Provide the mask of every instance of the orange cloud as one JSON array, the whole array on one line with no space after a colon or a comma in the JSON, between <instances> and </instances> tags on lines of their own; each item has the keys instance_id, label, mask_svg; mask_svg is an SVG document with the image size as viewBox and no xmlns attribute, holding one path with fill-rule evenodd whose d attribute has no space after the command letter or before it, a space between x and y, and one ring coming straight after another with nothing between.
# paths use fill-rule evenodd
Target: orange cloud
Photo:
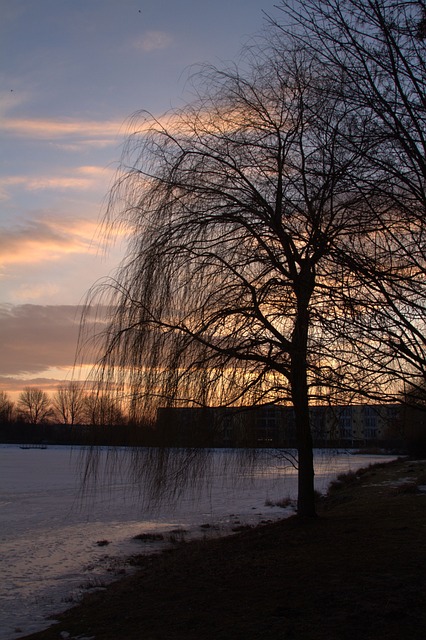
<instances>
[{"instance_id":1,"label":"orange cloud","mask_svg":"<svg viewBox=\"0 0 426 640\"><path fill-rule=\"evenodd\" d=\"M2 230L0 237L0 263L3 267L7 265L30 264L45 261L53 261L63 259L64 255L76 253L96 253L99 248L93 240L97 229L97 223L92 221L70 220L59 219L59 220L46 219L28 222L17 227Z\"/></svg>"},{"instance_id":2,"label":"orange cloud","mask_svg":"<svg viewBox=\"0 0 426 640\"><path fill-rule=\"evenodd\" d=\"M51 262L63 260L65 256L74 254L95 255L104 253L116 243L125 240L128 236L126 229L116 227L113 235L107 236L102 233L98 220L89 218L81 219L70 216L60 216L46 215L41 218L28 221L14 227L0 229L0 266L4 269L10 266L37 264L44 262Z\"/></svg>"},{"instance_id":3,"label":"orange cloud","mask_svg":"<svg viewBox=\"0 0 426 640\"><path fill-rule=\"evenodd\" d=\"M0 179L0 199L9 199L8 189L15 187L28 191L47 190L56 190L60 191L69 190L83 191L94 190L100 190L104 193L114 174L114 170L93 166L81 166L66 171L66 174L52 175L26 176L22 175L14 176L6 176Z\"/></svg>"},{"instance_id":4,"label":"orange cloud","mask_svg":"<svg viewBox=\"0 0 426 640\"><path fill-rule=\"evenodd\" d=\"M102 122L92 121L55 120L39 119L32 119L2 118L0 125L0 131L11 133L20 137L28 137L46 139L58 139L70 137L96 139L106 139L115 141L120 133L123 123L118 121L106 121Z\"/></svg>"},{"instance_id":5,"label":"orange cloud","mask_svg":"<svg viewBox=\"0 0 426 640\"><path fill-rule=\"evenodd\" d=\"M57 388L72 378L73 374L72 367L68 370L64 370L61 376L56 378L40 377L26 376L18 377L0 376L0 390L6 392L13 402L17 402L20 394L26 386L33 386L41 389L50 395L56 392ZM81 381L83 384L84 380Z\"/></svg>"},{"instance_id":6,"label":"orange cloud","mask_svg":"<svg viewBox=\"0 0 426 640\"><path fill-rule=\"evenodd\" d=\"M19 137L44 140L70 150L75 151L81 148L81 145L98 146L105 146L109 144L116 144L123 136L127 136L135 132L142 133L150 128L152 121L148 118L132 118L121 121L112 120L106 121L60 120L20 118L11 118L3 114L0 120L0 132ZM169 130L173 130L173 122L174 118L167 114L155 119L160 126L165 125ZM156 40L153 36L152 43Z\"/></svg>"}]
</instances>

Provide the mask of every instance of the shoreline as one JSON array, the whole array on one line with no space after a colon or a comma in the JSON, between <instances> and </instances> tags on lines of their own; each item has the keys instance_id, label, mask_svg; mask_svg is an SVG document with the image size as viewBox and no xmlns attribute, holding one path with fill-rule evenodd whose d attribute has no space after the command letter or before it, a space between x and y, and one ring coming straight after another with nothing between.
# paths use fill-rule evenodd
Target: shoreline
<instances>
[{"instance_id":1,"label":"shoreline","mask_svg":"<svg viewBox=\"0 0 426 640\"><path fill-rule=\"evenodd\" d=\"M424 602L426 587L424 572L426 557L424 534L426 495L418 488L426 484L426 462L398 460L352 473L347 481L336 485L319 506L320 517L311 521L291 518L245 530L231 536L205 541L184 542L174 550L133 559L138 568L134 574L111 584L104 591L86 596L81 604L56 617L60 622L43 631L26 636L26 640L51 640L61 638L93 637L97 640L138 640L142 638L188 640L203 638L214 640L300 637L304 640L357 639L361 637L372 640L408 637L412 640L423 638L426 621Z\"/></svg>"},{"instance_id":2,"label":"shoreline","mask_svg":"<svg viewBox=\"0 0 426 640\"><path fill-rule=\"evenodd\" d=\"M101 472L96 485L89 485L83 496L78 498L81 453L67 448L23 451L18 447L0 448L3 508L2 513L2 582L0 590L0 639L17 640L17 628L21 637L47 628L46 618L78 603L81 595L94 586L104 586L116 577L116 556L124 558L141 552L141 545L131 540L134 536L146 530L181 527L189 530L188 539L196 529L204 537L204 524L219 524L221 537L226 531L243 525L284 518L283 501L296 497L297 479L295 470L268 456L255 467L236 474L233 466L234 452L213 452L211 482L206 484L200 490L183 493L179 504L148 505L145 496L126 482L118 482L104 463L108 459L109 451L101 452ZM339 451L320 452L316 456L316 487L323 493L332 479L337 474L388 458L375 455L367 457ZM120 452L111 457L115 470L126 464L127 452ZM101 547L98 542L106 539L110 544ZM143 543L143 552L150 543Z\"/></svg>"}]
</instances>

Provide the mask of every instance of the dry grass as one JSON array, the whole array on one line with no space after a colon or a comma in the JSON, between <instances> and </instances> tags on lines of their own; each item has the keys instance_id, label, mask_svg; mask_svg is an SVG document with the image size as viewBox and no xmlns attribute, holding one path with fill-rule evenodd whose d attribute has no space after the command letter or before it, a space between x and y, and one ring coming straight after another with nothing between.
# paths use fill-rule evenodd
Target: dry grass
<instances>
[{"instance_id":1,"label":"dry grass","mask_svg":"<svg viewBox=\"0 0 426 640\"><path fill-rule=\"evenodd\" d=\"M60 616L60 622L49 630L27 637L33 640L58 640L65 631L73 638L94 636L98 640L292 640L399 640L403 638L423 640L426 626L426 494L392 490L408 481L416 486L424 483L426 463L400 461L385 466L373 467L335 488L327 499L320 501L320 518L306 521L294 518L252 529L218 540L184 543L174 550L159 556L140 558L138 574L111 585L103 592L89 595L82 604Z\"/></svg>"},{"instance_id":2,"label":"dry grass","mask_svg":"<svg viewBox=\"0 0 426 640\"><path fill-rule=\"evenodd\" d=\"M290 507L295 508L296 502L295 500L289 497L286 497L279 500L273 501L269 499L268 498L265 502L265 506L273 507L276 506L284 509Z\"/></svg>"}]
</instances>

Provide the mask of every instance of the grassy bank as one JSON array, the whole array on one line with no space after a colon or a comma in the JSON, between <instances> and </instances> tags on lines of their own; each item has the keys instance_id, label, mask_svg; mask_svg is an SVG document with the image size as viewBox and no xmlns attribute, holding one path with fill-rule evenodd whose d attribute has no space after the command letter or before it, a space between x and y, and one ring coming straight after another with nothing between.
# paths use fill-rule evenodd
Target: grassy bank
<instances>
[{"instance_id":1,"label":"grassy bank","mask_svg":"<svg viewBox=\"0 0 426 640\"><path fill-rule=\"evenodd\" d=\"M227 538L205 542L184 543L175 550L153 557L139 558L139 572L108 587L106 591L87 596L83 603L60 616L59 623L45 631L27 637L32 640L50 640L62 638L95 638L99 640L240 640L275 639L320 640L362 640L424 639L426 626L426 494L421 489L426 483L426 462L398 461L384 466L376 466L335 483L327 499L320 502L318 519L305 521L295 518L245 531Z\"/></svg>"}]
</instances>

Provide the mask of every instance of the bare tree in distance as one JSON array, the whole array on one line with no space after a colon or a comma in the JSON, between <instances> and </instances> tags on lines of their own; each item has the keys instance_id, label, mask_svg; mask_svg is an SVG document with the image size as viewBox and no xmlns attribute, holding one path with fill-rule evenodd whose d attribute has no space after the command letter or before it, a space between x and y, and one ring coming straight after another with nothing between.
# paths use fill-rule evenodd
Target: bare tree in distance
<instances>
[{"instance_id":1,"label":"bare tree in distance","mask_svg":"<svg viewBox=\"0 0 426 640\"><path fill-rule=\"evenodd\" d=\"M360 139L356 148L340 144L350 136L351 120L334 77L328 80L323 68L303 50L272 38L271 43L248 54L250 72L205 68L196 78L198 97L184 109L173 113L167 127L142 113L141 134L130 137L106 218L106 228L125 227L130 236L129 251L114 281L107 281L95 290L94 298L111 309L97 373L101 385L110 385L128 395L135 411L163 406L250 405L268 402L294 405L299 467L298 514L315 516L312 438L308 405L324 398L324 388L337 394L353 392L340 375L333 346L336 339L333 324L340 315L349 323L352 310L343 304L351 283L352 265L336 259L355 238L362 243L378 226L373 204L381 195L377 182L371 182L369 193L359 191L358 180L369 169L365 147L370 141ZM357 388L379 386L382 380L379 368L365 369Z\"/></svg>"},{"instance_id":2,"label":"bare tree in distance","mask_svg":"<svg viewBox=\"0 0 426 640\"><path fill-rule=\"evenodd\" d=\"M84 415L84 404L85 394L84 387L78 382L73 381L59 386L53 397L52 402L56 414L63 424L74 425L82 422Z\"/></svg>"},{"instance_id":3,"label":"bare tree in distance","mask_svg":"<svg viewBox=\"0 0 426 640\"><path fill-rule=\"evenodd\" d=\"M112 394L104 392L99 393L95 392L88 392L83 399L82 409L85 423L94 426L116 426L124 424L126 420L124 415L116 399Z\"/></svg>"},{"instance_id":4,"label":"bare tree in distance","mask_svg":"<svg viewBox=\"0 0 426 640\"><path fill-rule=\"evenodd\" d=\"M36 425L44 423L51 417L53 413L50 399L47 393L41 389L36 387L25 387L19 396L17 404L18 414L22 419L31 424Z\"/></svg>"},{"instance_id":5,"label":"bare tree in distance","mask_svg":"<svg viewBox=\"0 0 426 640\"><path fill-rule=\"evenodd\" d=\"M314 56L322 67L338 81L334 84L351 115L350 136L340 142L350 149L356 147L362 139L368 138L371 143L363 148L370 171L357 177L360 192L365 191L367 205L372 180L381 185L380 206L374 203L375 213L382 226L361 243L356 239L346 247L341 259L352 264L357 277L347 302L353 305L352 339L348 340L348 325L342 322L342 362L353 359L352 352L344 354L348 345L357 349L366 362L380 363L384 371L399 383L394 389L399 392L405 384L418 385L422 391L426 374L426 150L426 3L422 0L308 0L291 2L283 0L279 6L283 13L282 20L275 21L275 25L287 37L289 33L309 55Z\"/></svg>"},{"instance_id":6,"label":"bare tree in distance","mask_svg":"<svg viewBox=\"0 0 426 640\"><path fill-rule=\"evenodd\" d=\"M0 423L10 423L13 418L14 408L14 404L9 395L4 391L0 391Z\"/></svg>"}]
</instances>

